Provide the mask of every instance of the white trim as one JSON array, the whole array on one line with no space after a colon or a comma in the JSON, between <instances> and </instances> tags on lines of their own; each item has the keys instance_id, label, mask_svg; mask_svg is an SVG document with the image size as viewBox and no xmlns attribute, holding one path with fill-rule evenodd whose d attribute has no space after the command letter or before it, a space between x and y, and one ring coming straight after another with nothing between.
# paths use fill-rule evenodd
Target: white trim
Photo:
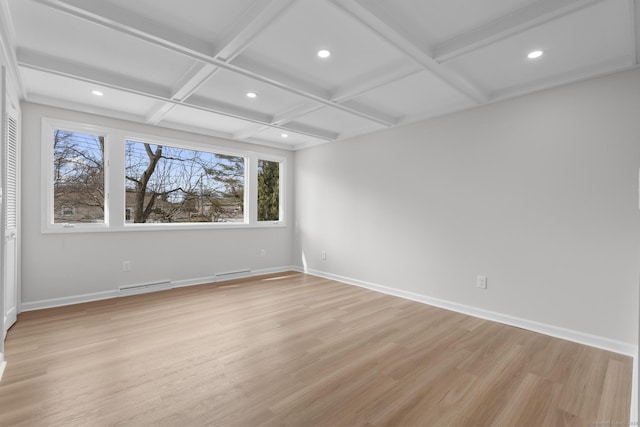
<instances>
[{"instance_id":1,"label":"white trim","mask_svg":"<svg viewBox=\"0 0 640 427\"><path fill-rule=\"evenodd\" d=\"M31 311L70 305L107 299L122 297L118 289L112 290L80 295L42 300L22 303L21 312ZM220 277L208 276L197 278L171 281L171 287L173 288L190 286L221 282L243 278L247 278L290 271L298 271L297 267L291 266L278 267L255 270L251 270L243 273L227 277ZM167 288L157 289L164 290Z\"/></svg>"},{"instance_id":2,"label":"white trim","mask_svg":"<svg viewBox=\"0 0 640 427\"><path fill-rule=\"evenodd\" d=\"M7 362L5 361L3 353L0 353L0 382L1 382L4 371L7 365Z\"/></svg>"},{"instance_id":3,"label":"white trim","mask_svg":"<svg viewBox=\"0 0 640 427\"><path fill-rule=\"evenodd\" d=\"M109 132L105 129L97 126L80 123L72 123L55 119L41 118L41 125L41 203L41 232L46 233L50 231L67 232L78 230L89 231L108 229L108 177L109 177L107 161L103 153L104 171L104 187L105 199L103 223L72 223L68 224L62 223L54 223L55 214L54 209L54 157L53 149L54 133L57 127L69 131L83 133L104 137L107 143L110 137Z\"/></svg>"},{"instance_id":4,"label":"white trim","mask_svg":"<svg viewBox=\"0 0 640 427\"><path fill-rule=\"evenodd\" d=\"M50 308L95 301L119 297L118 290L112 290L80 295L65 297L55 298L30 302L23 302L21 308L21 312L31 311Z\"/></svg>"},{"instance_id":5,"label":"white trim","mask_svg":"<svg viewBox=\"0 0 640 427\"><path fill-rule=\"evenodd\" d=\"M282 156L267 154L263 155L259 153L256 157L255 172L255 177L252 177L255 181L256 196L254 197L256 204L254 209L256 217L256 223L260 225L273 226L284 225L287 223L286 212L286 193L285 185L287 178L287 171L288 169L286 157ZM258 175L259 161L263 160L279 164L279 219L274 221L261 221L257 219L258 213ZM253 167L250 171L254 171Z\"/></svg>"},{"instance_id":6,"label":"white trim","mask_svg":"<svg viewBox=\"0 0 640 427\"><path fill-rule=\"evenodd\" d=\"M304 269L300 267L295 267L295 271L329 279L410 300L442 308L464 314L500 323L525 329L546 335L634 357L637 355L638 347L632 344L608 338L517 317L432 297L416 293L393 288L312 269Z\"/></svg>"},{"instance_id":7,"label":"white trim","mask_svg":"<svg viewBox=\"0 0 640 427\"><path fill-rule=\"evenodd\" d=\"M128 232L165 231L205 230L221 230L244 229L277 228L284 228L288 224L271 222L256 222L255 224L245 223L219 222L221 223L172 223L156 224L152 223L142 224L128 223L122 226L118 225L111 225L107 227L95 228L79 228L69 227L51 228L41 232L44 234L84 233L105 233Z\"/></svg>"}]
</instances>

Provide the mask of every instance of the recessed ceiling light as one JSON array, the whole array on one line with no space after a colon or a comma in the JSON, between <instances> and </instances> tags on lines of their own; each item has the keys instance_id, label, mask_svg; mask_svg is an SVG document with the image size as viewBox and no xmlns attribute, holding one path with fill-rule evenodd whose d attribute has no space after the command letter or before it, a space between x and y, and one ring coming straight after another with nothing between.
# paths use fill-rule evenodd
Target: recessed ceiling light
<instances>
[{"instance_id":1,"label":"recessed ceiling light","mask_svg":"<svg viewBox=\"0 0 640 427\"><path fill-rule=\"evenodd\" d=\"M535 50L533 51L532 51L526 56L530 59L534 59L538 58L542 56L544 52L541 50Z\"/></svg>"},{"instance_id":2,"label":"recessed ceiling light","mask_svg":"<svg viewBox=\"0 0 640 427\"><path fill-rule=\"evenodd\" d=\"M321 58L328 58L331 54L332 53L328 50L324 49L317 51L317 56Z\"/></svg>"},{"instance_id":3,"label":"recessed ceiling light","mask_svg":"<svg viewBox=\"0 0 640 427\"><path fill-rule=\"evenodd\" d=\"M281 136L283 138L288 138L288 134L286 133L282 133Z\"/></svg>"},{"instance_id":4,"label":"recessed ceiling light","mask_svg":"<svg viewBox=\"0 0 640 427\"><path fill-rule=\"evenodd\" d=\"M247 92L246 95L248 98L256 98L257 96L258 95L254 92Z\"/></svg>"},{"instance_id":5,"label":"recessed ceiling light","mask_svg":"<svg viewBox=\"0 0 640 427\"><path fill-rule=\"evenodd\" d=\"M98 90L93 90L92 93L93 95L98 96L102 96L104 95L103 92L102 92Z\"/></svg>"}]
</instances>

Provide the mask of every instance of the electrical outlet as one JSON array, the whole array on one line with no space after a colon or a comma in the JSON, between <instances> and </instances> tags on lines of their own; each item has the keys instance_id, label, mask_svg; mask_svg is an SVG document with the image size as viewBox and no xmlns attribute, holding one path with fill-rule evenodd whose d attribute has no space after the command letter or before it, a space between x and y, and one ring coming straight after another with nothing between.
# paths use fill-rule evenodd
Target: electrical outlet
<instances>
[{"instance_id":1,"label":"electrical outlet","mask_svg":"<svg viewBox=\"0 0 640 427\"><path fill-rule=\"evenodd\" d=\"M122 266L122 270L123 272L127 272L131 271L131 262L129 261L123 261Z\"/></svg>"},{"instance_id":2,"label":"electrical outlet","mask_svg":"<svg viewBox=\"0 0 640 427\"><path fill-rule=\"evenodd\" d=\"M265 257L266 255L266 251L265 249L261 249L260 252L260 257Z\"/></svg>"},{"instance_id":3,"label":"electrical outlet","mask_svg":"<svg viewBox=\"0 0 640 427\"><path fill-rule=\"evenodd\" d=\"M326 250L325 252L324 249L321 253L322 260L326 260L327 258Z\"/></svg>"},{"instance_id":4,"label":"electrical outlet","mask_svg":"<svg viewBox=\"0 0 640 427\"><path fill-rule=\"evenodd\" d=\"M485 276L477 276L477 281L476 286L479 288L483 289L487 289L487 277Z\"/></svg>"}]
</instances>

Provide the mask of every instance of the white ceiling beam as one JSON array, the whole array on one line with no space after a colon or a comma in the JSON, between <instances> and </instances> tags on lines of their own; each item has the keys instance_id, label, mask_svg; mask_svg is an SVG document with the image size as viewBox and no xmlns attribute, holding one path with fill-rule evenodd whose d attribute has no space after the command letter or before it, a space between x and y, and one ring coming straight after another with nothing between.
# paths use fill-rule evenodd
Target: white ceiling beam
<instances>
[{"instance_id":1,"label":"white ceiling beam","mask_svg":"<svg viewBox=\"0 0 640 427\"><path fill-rule=\"evenodd\" d=\"M442 65L432 58L432 56L407 37L406 32L399 28L391 22L386 12L378 8L374 8L375 4L367 3L366 7L362 2L351 1L331 0L329 2L364 25L388 43L394 46L415 62L433 74L444 83L451 87L475 103L484 103L488 101L488 96L461 76L449 69L445 69Z\"/></svg>"},{"instance_id":2,"label":"white ceiling beam","mask_svg":"<svg viewBox=\"0 0 640 427\"><path fill-rule=\"evenodd\" d=\"M318 110L324 108L325 106L321 104L309 102L301 105L297 105L285 111L283 111L275 115L273 119L273 123L279 125L292 121L302 116Z\"/></svg>"},{"instance_id":3,"label":"white ceiling beam","mask_svg":"<svg viewBox=\"0 0 640 427\"><path fill-rule=\"evenodd\" d=\"M167 49L193 59L211 64L231 71L329 106L390 128L394 124L387 122L382 118L378 117L343 106L328 99L308 92L303 88L297 87L240 67L236 64L231 64L216 58L210 53L208 45L175 33L167 33L166 30L161 33L157 25L152 25L136 18L134 22L124 14L117 14L111 13L111 9L106 7L97 7L95 2L90 5L82 4L82 0L34 0L42 4L84 20L91 22Z\"/></svg>"},{"instance_id":4,"label":"white ceiling beam","mask_svg":"<svg viewBox=\"0 0 640 427\"><path fill-rule=\"evenodd\" d=\"M176 104L170 103L159 103L157 107L153 108L145 117L145 123L153 125L156 125L161 122L170 111L173 110Z\"/></svg>"},{"instance_id":5,"label":"white ceiling beam","mask_svg":"<svg viewBox=\"0 0 640 427\"><path fill-rule=\"evenodd\" d=\"M102 86L125 91L131 93L145 96L160 100L169 99L169 93L164 87L145 81L133 79L123 74L115 74L103 69L65 60L29 50L18 49L16 53L19 66L67 77Z\"/></svg>"},{"instance_id":6,"label":"white ceiling beam","mask_svg":"<svg viewBox=\"0 0 640 427\"><path fill-rule=\"evenodd\" d=\"M434 47L434 59L441 63L450 61L460 56L513 36L517 34L559 18L601 1L603 0L539 0L526 7L517 10L498 19L441 43Z\"/></svg>"},{"instance_id":7,"label":"white ceiling beam","mask_svg":"<svg viewBox=\"0 0 640 427\"><path fill-rule=\"evenodd\" d=\"M333 141L337 139L338 134L313 127L299 124L291 124L291 126L281 126L277 127L284 132L293 132L326 141ZM268 126L252 126L237 132L232 135L234 139L241 140L247 140L272 127Z\"/></svg>"},{"instance_id":8,"label":"white ceiling beam","mask_svg":"<svg viewBox=\"0 0 640 427\"><path fill-rule=\"evenodd\" d=\"M264 1L255 2L255 6L249 9L234 25L234 30L226 36L225 41L218 48L214 56L222 61L229 62L242 53L253 40L287 11L296 0L274 0Z\"/></svg>"},{"instance_id":9,"label":"white ceiling beam","mask_svg":"<svg viewBox=\"0 0 640 427\"><path fill-rule=\"evenodd\" d=\"M209 80L209 78L219 69L213 65L200 62L195 62L192 66L182 77L174 87L171 92L170 98L177 101L185 101L188 97ZM175 106L175 104L166 103L155 108L148 116L147 124L158 124Z\"/></svg>"},{"instance_id":10,"label":"white ceiling beam","mask_svg":"<svg viewBox=\"0 0 640 427\"><path fill-rule=\"evenodd\" d=\"M513 86L508 88L502 89L491 94L493 101L500 101L542 90L550 89L584 80L591 79L610 74L614 72L619 72L636 67L636 65L631 63L629 57L616 58L576 70L573 70L525 84Z\"/></svg>"},{"instance_id":11,"label":"white ceiling beam","mask_svg":"<svg viewBox=\"0 0 640 427\"><path fill-rule=\"evenodd\" d=\"M326 107L324 105L313 102L297 105L287 110L277 114L272 119L272 126L282 127L287 123L292 121L299 117ZM239 132L237 139L245 140L263 131L269 127L265 126L261 127L257 126L254 126ZM236 134L234 134L234 138L236 138ZM316 135L308 135L312 137Z\"/></svg>"},{"instance_id":12,"label":"white ceiling beam","mask_svg":"<svg viewBox=\"0 0 640 427\"><path fill-rule=\"evenodd\" d=\"M56 97L57 98L35 94L27 94L25 101L33 103L51 106L64 109L72 110L85 113L124 120L128 122L144 122L144 117L138 115L117 110L114 110L94 105L89 105L85 103L79 103Z\"/></svg>"},{"instance_id":13,"label":"white ceiling beam","mask_svg":"<svg viewBox=\"0 0 640 427\"><path fill-rule=\"evenodd\" d=\"M251 70L265 76L272 76L279 81L285 81L293 85L304 88L308 92L348 107L382 119L387 123L397 124L396 118L360 105L350 104L346 102L359 95L421 71L415 68L408 69L405 65L393 64L382 70L375 70L371 76L362 76L358 81L343 85L343 89L338 89L332 96L321 89L312 87L303 82L293 81L291 77L285 76L272 69L268 69L264 66L247 59L238 59L239 66L245 69ZM283 125L305 115L318 110L327 106L316 102L310 102L295 106L274 116L272 124L277 125Z\"/></svg>"},{"instance_id":14,"label":"white ceiling beam","mask_svg":"<svg viewBox=\"0 0 640 427\"><path fill-rule=\"evenodd\" d=\"M123 76L111 74L103 70L80 65L63 60L29 52L19 52L18 63L20 67L36 70L88 83L97 84L101 86L141 96L175 106L179 105L218 114L252 123L284 129L284 127L272 124L273 117L267 115L219 103L213 103L204 99L194 98L198 103L192 102L193 97L190 98L190 102L180 101L172 99L164 88L144 82L127 78ZM327 133L323 131L313 134L313 128L305 130L308 135L327 140ZM154 110L141 121L149 122L155 118L154 116L162 113L158 110Z\"/></svg>"},{"instance_id":15,"label":"white ceiling beam","mask_svg":"<svg viewBox=\"0 0 640 427\"><path fill-rule=\"evenodd\" d=\"M358 109L372 114L383 115L378 111L368 106L358 102L354 100L347 100L342 104L353 108ZM394 123L394 126L398 124L400 120L398 117L390 116L392 115L385 114L384 116L387 121Z\"/></svg>"},{"instance_id":16,"label":"white ceiling beam","mask_svg":"<svg viewBox=\"0 0 640 427\"><path fill-rule=\"evenodd\" d=\"M196 91L200 87L209 80L209 78L219 69L211 64L196 62L192 66L181 78L172 90L171 98L178 101L184 101Z\"/></svg>"},{"instance_id":17,"label":"white ceiling beam","mask_svg":"<svg viewBox=\"0 0 640 427\"><path fill-rule=\"evenodd\" d=\"M385 118L347 107L330 99L330 94L324 94L320 95L316 94L318 91L310 88L307 84L300 82L296 82L297 79L287 76L286 77L277 72L269 73L264 65L260 66L255 63L250 70L239 65L241 63L245 65L250 61L238 61L239 57L234 63L228 65L230 70L246 76L271 85L322 104L379 124L388 127L393 126L393 123L386 121Z\"/></svg>"},{"instance_id":18,"label":"white ceiling beam","mask_svg":"<svg viewBox=\"0 0 640 427\"><path fill-rule=\"evenodd\" d=\"M209 43L159 25L145 17L124 10L109 2L78 0L33 0L48 7L84 20L156 45L180 54L186 54L190 56L197 54L209 57L213 52L213 46Z\"/></svg>"},{"instance_id":19,"label":"white ceiling beam","mask_svg":"<svg viewBox=\"0 0 640 427\"><path fill-rule=\"evenodd\" d=\"M326 106L335 108L340 110L382 125L389 128L395 124L388 121L382 116L368 113L348 107L331 99L331 94L320 88L314 87L294 77L287 75L264 64L258 63L248 58L238 57L231 66L239 73L249 76L261 81L281 88Z\"/></svg>"},{"instance_id":20,"label":"white ceiling beam","mask_svg":"<svg viewBox=\"0 0 640 427\"><path fill-rule=\"evenodd\" d=\"M243 108L234 105L221 102L195 95L193 95L188 102L183 102L183 105L195 107L214 112L224 112L226 115L237 118L248 118L251 122L266 125L270 125L272 121L272 116L270 115Z\"/></svg>"},{"instance_id":21,"label":"white ceiling beam","mask_svg":"<svg viewBox=\"0 0 640 427\"><path fill-rule=\"evenodd\" d=\"M355 81L345 83L332 94L332 99L336 102L342 103L376 89L380 87L385 86L405 78L423 71L423 68L413 67L408 67L404 64L399 64L395 63L381 69L372 70L368 75L361 76Z\"/></svg>"},{"instance_id":22,"label":"white ceiling beam","mask_svg":"<svg viewBox=\"0 0 640 427\"><path fill-rule=\"evenodd\" d=\"M315 127L295 122L290 122L286 126L282 126L279 128L286 130L314 137L328 141L333 141L337 139L340 135L337 133L319 129Z\"/></svg>"},{"instance_id":23,"label":"white ceiling beam","mask_svg":"<svg viewBox=\"0 0 640 427\"><path fill-rule=\"evenodd\" d=\"M233 133L232 138L238 140L245 140L253 136L270 128L269 126L257 125L258 124L253 124L242 130Z\"/></svg>"},{"instance_id":24,"label":"white ceiling beam","mask_svg":"<svg viewBox=\"0 0 640 427\"><path fill-rule=\"evenodd\" d=\"M249 74L259 76L264 80L268 80L287 87L295 87L307 95L306 98L319 99L324 100L323 105L330 101L330 92L294 77L283 73L282 71L259 62L257 62L250 58L242 56L235 59L233 63L228 65Z\"/></svg>"},{"instance_id":25,"label":"white ceiling beam","mask_svg":"<svg viewBox=\"0 0 640 427\"><path fill-rule=\"evenodd\" d=\"M421 69L412 68L408 69L404 64L392 64L382 70L378 69L372 72L370 76L361 76L357 81L345 84L332 95L320 89L309 86L304 87L306 91L353 109L364 112L372 116L381 118L388 123L397 124L397 119L393 117L360 105L345 103L351 99L379 87L393 82L421 71ZM274 116L273 124L280 125L290 122L300 117L325 107L325 105L315 102L311 102L297 105ZM274 76L280 81L288 81L289 77L278 74L275 70L267 69L262 65L243 58L239 60L240 66L244 68L253 70L263 75ZM304 82L294 82L298 86L305 86Z\"/></svg>"}]
</instances>

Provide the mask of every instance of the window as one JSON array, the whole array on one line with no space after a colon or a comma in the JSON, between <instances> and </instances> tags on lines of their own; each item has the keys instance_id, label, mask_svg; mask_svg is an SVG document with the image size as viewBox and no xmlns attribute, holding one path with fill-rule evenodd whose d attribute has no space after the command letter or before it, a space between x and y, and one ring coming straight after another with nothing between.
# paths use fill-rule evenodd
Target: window
<instances>
[{"instance_id":1,"label":"window","mask_svg":"<svg viewBox=\"0 0 640 427\"><path fill-rule=\"evenodd\" d=\"M280 162L258 159L258 194L257 198L258 206L258 221L280 221Z\"/></svg>"},{"instance_id":2,"label":"window","mask_svg":"<svg viewBox=\"0 0 640 427\"><path fill-rule=\"evenodd\" d=\"M99 232L135 230L198 229L229 227L259 227L284 226L286 157L231 148L214 147L204 142L181 141L116 129L44 118L42 122L42 232Z\"/></svg>"},{"instance_id":3,"label":"window","mask_svg":"<svg viewBox=\"0 0 640 427\"><path fill-rule=\"evenodd\" d=\"M104 164L104 136L77 132L55 128L53 138L53 189L54 223L104 223L105 215Z\"/></svg>"},{"instance_id":4,"label":"window","mask_svg":"<svg viewBox=\"0 0 640 427\"><path fill-rule=\"evenodd\" d=\"M134 141L126 141L125 150L126 206L132 206L133 223L137 223L244 222L245 159L241 157Z\"/></svg>"}]
</instances>

